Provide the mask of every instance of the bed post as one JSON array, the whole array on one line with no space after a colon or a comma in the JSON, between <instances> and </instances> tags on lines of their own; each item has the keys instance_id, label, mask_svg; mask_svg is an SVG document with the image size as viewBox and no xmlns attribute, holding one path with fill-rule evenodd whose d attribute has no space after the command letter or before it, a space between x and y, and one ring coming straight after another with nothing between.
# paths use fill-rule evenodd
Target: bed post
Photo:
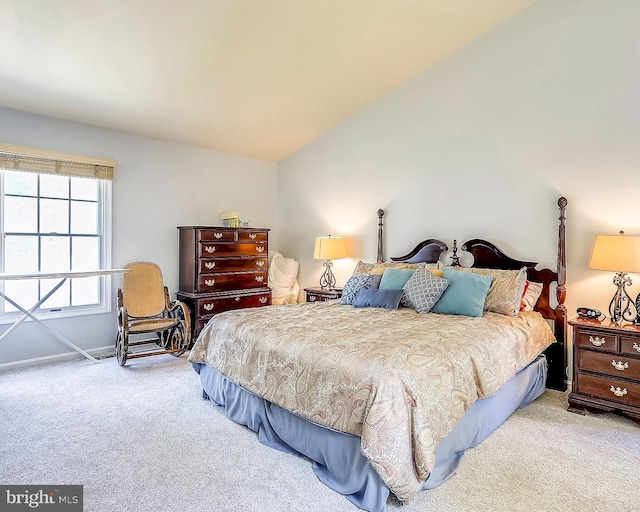
<instances>
[{"instance_id":1,"label":"bed post","mask_svg":"<svg viewBox=\"0 0 640 512\"><path fill-rule=\"evenodd\" d=\"M383 222L384 210L380 208L377 213L379 222L378 223L378 228L377 251L377 262L382 263L384 259L383 250Z\"/></svg>"},{"instance_id":2,"label":"bed post","mask_svg":"<svg viewBox=\"0 0 640 512\"><path fill-rule=\"evenodd\" d=\"M554 332L557 342L550 346L545 352L548 362L547 387L553 389L562 391L566 391L567 365L566 349L567 329L567 311L564 303L566 298L566 263L565 240L565 214L568 201L565 197L560 197L557 203L560 211L559 220L557 268L557 281L556 296L558 304L555 309L554 320Z\"/></svg>"}]
</instances>

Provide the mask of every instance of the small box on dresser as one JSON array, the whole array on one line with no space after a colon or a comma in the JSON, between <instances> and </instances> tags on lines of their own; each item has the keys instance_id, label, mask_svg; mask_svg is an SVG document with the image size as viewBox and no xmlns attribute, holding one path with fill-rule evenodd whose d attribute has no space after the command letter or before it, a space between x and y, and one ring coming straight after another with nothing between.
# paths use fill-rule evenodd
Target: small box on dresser
<instances>
[{"instance_id":1,"label":"small box on dresser","mask_svg":"<svg viewBox=\"0 0 640 512\"><path fill-rule=\"evenodd\" d=\"M194 341L209 319L219 312L250 307L271 305L271 290L267 287L268 277L268 228L234 228L203 226L183 226L178 228L180 233L179 242L179 290L176 296L190 307L192 319L192 337Z\"/></svg>"},{"instance_id":2,"label":"small box on dresser","mask_svg":"<svg viewBox=\"0 0 640 512\"><path fill-rule=\"evenodd\" d=\"M631 324L618 325L580 318L576 318L568 322L573 328L573 344L574 364L572 393L568 396L569 411L583 414L587 411L598 413L603 412L617 411L640 423L640 328Z\"/></svg>"}]
</instances>

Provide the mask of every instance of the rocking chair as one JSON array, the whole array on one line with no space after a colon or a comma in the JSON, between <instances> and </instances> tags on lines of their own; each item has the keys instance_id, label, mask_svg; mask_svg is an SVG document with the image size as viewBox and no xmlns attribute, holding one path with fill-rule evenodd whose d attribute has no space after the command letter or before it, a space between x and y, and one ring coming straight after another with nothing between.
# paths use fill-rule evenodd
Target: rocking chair
<instances>
[{"instance_id":1,"label":"rocking chair","mask_svg":"<svg viewBox=\"0 0 640 512\"><path fill-rule=\"evenodd\" d=\"M124 266L131 271L124 274L122 288L117 290L118 318L117 316L118 329L115 341L115 350L118 363L122 366L130 359L162 354L171 354L177 357L181 356L189 347L191 339L191 326L189 309L183 302L170 300L168 288L164 286L162 272L159 266L150 262L134 262ZM151 344L156 343L160 348L131 352L130 347ZM149 338L148 334L156 334L155 338ZM131 341L130 336L134 336L137 341ZM141 341L138 335L145 335Z\"/></svg>"}]
</instances>

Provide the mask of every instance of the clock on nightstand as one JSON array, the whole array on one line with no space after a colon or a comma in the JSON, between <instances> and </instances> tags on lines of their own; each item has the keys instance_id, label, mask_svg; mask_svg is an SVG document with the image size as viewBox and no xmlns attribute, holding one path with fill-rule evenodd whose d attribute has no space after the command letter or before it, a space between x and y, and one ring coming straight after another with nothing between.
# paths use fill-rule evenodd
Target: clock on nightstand
<instances>
[{"instance_id":1,"label":"clock on nightstand","mask_svg":"<svg viewBox=\"0 0 640 512\"><path fill-rule=\"evenodd\" d=\"M306 294L306 302L317 302L330 300L334 299L338 299L342 297L342 288L334 288L330 289L326 288L305 288L304 290Z\"/></svg>"},{"instance_id":2,"label":"clock on nightstand","mask_svg":"<svg viewBox=\"0 0 640 512\"><path fill-rule=\"evenodd\" d=\"M618 324L582 318L576 318L568 322L573 328L573 345L574 363L572 391L568 397L569 411L584 414L588 411L599 413L617 411L640 423L640 327L627 323Z\"/></svg>"}]
</instances>

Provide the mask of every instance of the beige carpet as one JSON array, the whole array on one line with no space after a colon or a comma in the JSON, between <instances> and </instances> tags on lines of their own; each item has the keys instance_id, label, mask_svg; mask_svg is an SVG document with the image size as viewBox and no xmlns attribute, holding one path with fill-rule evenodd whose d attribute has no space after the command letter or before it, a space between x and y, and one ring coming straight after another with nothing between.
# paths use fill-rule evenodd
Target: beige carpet
<instances>
[{"instance_id":1,"label":"beige carpet","mask_svg":"<svg viewBox=\"0 0 640 512\"><path fill-rule=\"evenodd\" d=\"M138 511L214 512L224 511L308 511L355 512L359 510L317 480L308 461L261 446L254 433L229 421L212 403L201 399L198 378L185 357L159 356L132 361L122 368L111 358L96 364L79 360L0 372L0 484L84 484L85 512ZM582 416L566 412L566 394L548 390L539 400L515 414L480 446L467 452L457 475L435 490L421 492L416 499L404 507L390 499L388 512L580 511L599 512L632 512L640 509L640 426L618 415Z\"/></svg>"}]
</instances>

